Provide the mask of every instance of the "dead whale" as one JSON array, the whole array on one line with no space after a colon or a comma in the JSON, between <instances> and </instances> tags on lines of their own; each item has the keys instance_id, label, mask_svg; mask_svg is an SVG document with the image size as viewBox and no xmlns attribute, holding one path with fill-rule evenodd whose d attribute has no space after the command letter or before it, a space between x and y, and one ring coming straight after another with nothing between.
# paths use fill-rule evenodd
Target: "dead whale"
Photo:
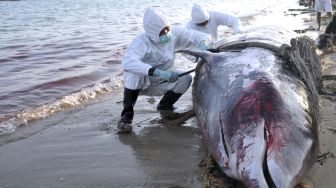
<instances>
[{"instance_id":1,"label":"dead whale","mask_svg":"<svg viewBox=\"0 0 336 188\"><path fill-rule=\"evenodd\" d=\"M269 187L286 188L293 187L300 182L315 161L319 148L318 130L319 114L318 92L322 82L320 78L321 68L318 58L315 52L314 41L304 37L295 38L295 34L278 27L269 26L249 30L244 33L230 37L214 45L212 52L202 51L184 51L202 59L197 65L192 93L195 113L202 132L204 142L209 153L215 160L225 174L232 178L240 180L249 188L265 188Z\"/></svg>"}]
</instances>

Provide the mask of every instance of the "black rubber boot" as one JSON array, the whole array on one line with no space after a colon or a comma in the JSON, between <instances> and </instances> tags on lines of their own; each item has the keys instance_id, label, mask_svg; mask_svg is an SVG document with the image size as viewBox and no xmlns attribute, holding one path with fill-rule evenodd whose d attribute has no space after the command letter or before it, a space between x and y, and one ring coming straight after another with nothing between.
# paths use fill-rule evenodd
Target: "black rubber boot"
<instances>
[{"instance_id":1,"label":"black rubber boot","mask_svg":"<svg viewBox=\"0 0 336 188\"><path fill-rule=\"evenodd\" d=\"M330 33L336 34L336 15L333 15L331 20L328 24L325 30L325 34L332 34Z\"/></svg>"},{"instance_id":2,"label":"black rubber boot","mask_svg":"<svg viewBox=\"0 0 336 188\"><path fill-rule=\"evenodd\" d=\"M336 33L336 15L334 15L331 20L328 24L325 30L325 33L319 36L319 40L317 46L321 51L328 49L328 48L333 46L334 44Z\"/></svg>"},{"instance_id":3,"label":"black rubber boot","mask_svg":"<svg viewBox=\"0 0 336 188\"><path fill-rule=\"evenodd\" d=\"M134 116L134 112L133 108L135 104L139 94L140 90L133 90L125 88L124 90L124 94L123 105L124 106L123 111L122 111L120 120L118 122L117 128L119 129L119 133L127 133L131 132L132 128L131 124Z\"/></svg>"},{"instance_id":4,"label":"black rubber boot","mask_svg":"<svg viewBox=\"0 0 336 188\"><path fill-rule=\"evenodd\" d=\"M182 95L183 94L172 92L174 91L167 91L162 98L157 107L157 110L173 111L174 110L174 106L173 105Z\"/></svg>"}]
</instances>

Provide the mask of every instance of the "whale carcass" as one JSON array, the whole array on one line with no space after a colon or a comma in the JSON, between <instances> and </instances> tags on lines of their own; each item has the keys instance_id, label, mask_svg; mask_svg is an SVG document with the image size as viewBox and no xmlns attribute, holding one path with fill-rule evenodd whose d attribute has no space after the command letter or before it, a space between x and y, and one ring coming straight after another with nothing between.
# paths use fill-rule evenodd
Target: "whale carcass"
<instances>
[{"instance_id":1,"label":"whale carcass","mask_svg":"<svg viewBox=\"0 0 336 188\"><path fill-rule=\"evenodd\" d=\"M212 52L204 51L185 51L202 59L197 65L193 87L193 100L196 117L200 126L205 144L209 154L213 157L224 173L230 177L240 180L249 188L266 187L288 188L293 187L300 182L315 161L319 148L318 133L319 113L318 92L321 86L321 66L315 51L314 41L304 37L296 38L295 34L279 27L270 26L251 29L241 34L232 36L215 44Z\"/></svg>"}]
</instances>

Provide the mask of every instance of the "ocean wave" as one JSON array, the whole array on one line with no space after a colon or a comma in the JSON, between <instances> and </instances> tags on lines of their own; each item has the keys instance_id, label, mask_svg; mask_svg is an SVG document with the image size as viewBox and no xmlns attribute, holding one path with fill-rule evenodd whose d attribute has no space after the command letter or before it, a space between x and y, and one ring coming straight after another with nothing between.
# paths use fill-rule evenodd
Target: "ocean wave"
<instances>
[{"instance_id":1,"label":"ocean wave","mask_svg":"<svg viewBox=\"0 0 336 188\"><path fill-rule=\"evenodd\" d=\"M94 84L71 94L63 97L50 104L46 104L35 108L25 110L14 115L10 118L0 123L0 136L8 134L15 132L16 128L20 126L25 125L32 121L46 118L58 112L77 107L90 101L96 98L100 95L104 94L109 93L113 90L119 88L123 86L122 77L112 77L99 83Z\"/></svg>"}]
</instances>

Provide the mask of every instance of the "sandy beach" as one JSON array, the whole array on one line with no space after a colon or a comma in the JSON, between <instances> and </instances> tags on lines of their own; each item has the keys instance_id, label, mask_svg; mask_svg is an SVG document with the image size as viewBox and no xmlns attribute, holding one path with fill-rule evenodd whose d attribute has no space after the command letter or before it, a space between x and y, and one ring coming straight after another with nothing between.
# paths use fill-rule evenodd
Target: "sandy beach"
<instances>
[{"instance_id":1,"label":"sandy beach","mask_svg":"<svg viewBox=\"0 0 336 188\"><path fill-rule=\"evenodd\" d=\"M134 133L129 135L118 135L114 128L122 106L118 102L121 98L121 92L110 93L120 96L118 100L113 100L108 96L85 107L54 116L50 118L32 123L35 130L22 128L16 134L1 138L0 156L1 160L0 181L1 187L172 187L178 185L189 187L202 187L201 170L198 165L205 156L198 129L194 118L190 119L182 126L171 125L162 123L160 116L156 111L156 105L147 102L148 97L141 97L136 105L142 110L136 110ZM188 98L183 98L179 103L185 109L191 108L191 104Z\"/></svg>"},{"instance_id":2,"label":"sandy beach","mask_svg":"<svg viewBox=\"0 0 336 188\"><path fill-rule=\"evenodd\" d=\"M84 106L73 108L56 114L44 119L30 122L26 125L20 127L12 134L0 136L0 188L85 188L99 187L112 188L134 188L138 187L151 188L203 188L209 185L204 178L206 175L204 169L200 164L207 156L195 117L188 118L172 121L163 117L157 112L156 106L161 97L154 97L140 96L135 106L135 116L132 135L117 134L115 127L122 109L122 87L88 102ZM334 181L336 166L335 154L336 150L335 140L336 136L336 80L324 80L324 94L320 95L321 121L319 129L320 133L320 157L305 179L304 182L315 188L328 188L335 187ZM311 28L316 26L315 12L302 5L302 10L283 12L288 17L300 19L305 23L301 34L311 36L314 40L319 33ZM336 75L336 53L323 54L319 51L324 75ZM176 104L180 113L192 111L191 87ZM224 187L224 185L217 185L212 187ZM326 22L321 29L325 30ZM225 185L225 187L233 187L233 185Z\"/></svg>"}]
</instances>

